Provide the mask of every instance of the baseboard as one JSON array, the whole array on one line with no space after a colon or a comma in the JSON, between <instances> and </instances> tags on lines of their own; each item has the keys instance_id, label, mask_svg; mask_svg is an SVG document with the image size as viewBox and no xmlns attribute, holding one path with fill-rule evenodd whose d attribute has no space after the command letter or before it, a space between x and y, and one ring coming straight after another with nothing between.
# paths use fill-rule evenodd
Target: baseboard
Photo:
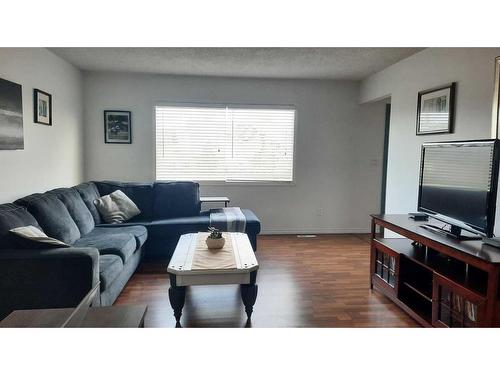
<instances>
[{"instance_id":1,"label":"baseboard","mask_svg":"<svg viewBox=\"0 0 500 375\"><path fill-rule=\"evenodd\" d=\"M260 234L265 235L290 234L348 234L352 233L355 234L366 233L370 233L370 228L313 228L311 229L275 229L265 230L267 229L262 230Z\"/></svg>"}]
</instances>

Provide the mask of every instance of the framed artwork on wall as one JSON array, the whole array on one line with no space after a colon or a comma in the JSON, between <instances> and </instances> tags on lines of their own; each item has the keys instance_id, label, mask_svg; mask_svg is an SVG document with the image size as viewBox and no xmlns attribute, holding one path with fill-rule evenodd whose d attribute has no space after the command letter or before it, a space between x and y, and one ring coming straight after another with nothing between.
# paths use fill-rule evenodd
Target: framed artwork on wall
<instances>
[{"instance_id":1,"label":"framed artwork on wall","mask_svg":"<svg viewBox=\"0 0 500 375\"><path fill-rule=\"evenodd\" d=\"M492 119L491 138L499 138L500 114L500 57L496 57L495 62L495 74L494 89L494 93L492 111Z\"/></svg>"},{"instance_id":2,"label":"framed artwork on wall","mask_svg":"<svg viewBox=\"0 0 500 375\"><path fill-rule=\"evenodd\" d=\"M454 82L448 85L428 90L422 91L418 93L417 106L416 134L419 135L445 133L453 133L456 83Z\"/></svg>"},{"instance_id":3,"label":"framed artwork on wall","mask_svg":"<svg viewBox=\"0 0 500 375\"><path fill-rule=\"evenodd\" d=\"M16 83L4 79L0 79L0 150L9 150L24 149L23 119L22 86Z\"/></svg>"},{"instance_id":4,"label":"framed artwork on wall","mask_svg":"<svg viewBox=\"0 0 500 375\"><path fill-rule=\"evenodd\" d=\"M34 122L40 124L52 126L52 95L38 89L34 89Z\"/></svg>"},{"instance_id":5,"label":"framed artwork on wall","mask_svg":"<svg viewBox=\"0 0 500 375\"><path fill-rule=\"evenodd\" d=\"M104 129L105 143L124 144L132 144L131 117L131 111L109 110L104 110Z\"/></svg>"}]
</instances>

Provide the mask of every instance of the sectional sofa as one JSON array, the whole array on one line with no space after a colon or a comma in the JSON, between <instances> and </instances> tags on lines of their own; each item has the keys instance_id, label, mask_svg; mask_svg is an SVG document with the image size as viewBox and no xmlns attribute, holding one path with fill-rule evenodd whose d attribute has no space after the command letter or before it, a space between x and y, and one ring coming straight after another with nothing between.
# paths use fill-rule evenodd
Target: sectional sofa
<instances>
[{"instance_id":1,"label":"sectional sofa","mask_svg":"<svg viewBox=\"0 0 500 375\"><path fill-rule=\"evenodd\" d=\"M167 263L170 258L181 234L206 230L210 223L210 211L201 211L198 183L189 182L126 183L113 181L85 182L70 188L61 188L42 193L33 194L0 206L0 319L17 309L68 307L75 306L90 289L100 281L100 297L96 304L111 305L116 299L144 256ZM136 203L142 213L128 222L120 224L105 224L94 204L94 199L117 190L121 190ZM32 225L40 228L48 235L71 245L67 248L41 249L20 249L9 232L13 227ZM251 210L242 209L246 222L246 232L255 251L260 222Z\"/></svg>"}]
</instances>

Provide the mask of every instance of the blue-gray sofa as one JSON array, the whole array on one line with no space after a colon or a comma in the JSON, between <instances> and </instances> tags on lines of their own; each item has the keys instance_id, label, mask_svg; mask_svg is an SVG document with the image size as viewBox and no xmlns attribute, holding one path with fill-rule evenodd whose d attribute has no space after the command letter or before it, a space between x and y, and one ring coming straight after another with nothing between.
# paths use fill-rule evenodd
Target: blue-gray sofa
<instances>
[{"instance_id":1,"label":"blue-gray sofa","mask_svg":"<svg viewBox=\"0 0 500 375\"><path fill-rule=\"evenodd\" d=\"M76 305L90 289L100 281L100 297L98 303L103 306L112 305L136 269L142 257L168 262L181 234L207 230L210 220L209 211L201 211L198 183L189 182L126 183L113 181L84 182L71 188L61 188L42 193L33 194L0 206L0 320L15 309L70 307ZM121 190L135 202L142 212L128 222L120 224L104 224L93 202L97 198L117 190ZM33 225L41 228L47 235L72 245L68 248L36 249L20 248L9 230L15 227ZM254 249L260 229L260 221L251 210L242 209L246 219L246 231Z\"/></svg>"}]
</instances>

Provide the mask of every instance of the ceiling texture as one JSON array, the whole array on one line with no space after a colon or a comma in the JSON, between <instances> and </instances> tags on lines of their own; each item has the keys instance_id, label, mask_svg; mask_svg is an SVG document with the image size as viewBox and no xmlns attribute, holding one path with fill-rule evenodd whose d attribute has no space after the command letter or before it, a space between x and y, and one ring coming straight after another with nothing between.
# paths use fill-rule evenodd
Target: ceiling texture
<instances>
[{"instance_id":1,"label":"ceiling texture","mask_svg":"<svg viewBox=\"0 0 500 375\"><path fill-rule=\"evenodd\" d=\"M422 48L48 48L53 52L84 71L99 71L201 76L268 78L321 79L360 80L422 50Z\"/></svg>"}]
</instances>

